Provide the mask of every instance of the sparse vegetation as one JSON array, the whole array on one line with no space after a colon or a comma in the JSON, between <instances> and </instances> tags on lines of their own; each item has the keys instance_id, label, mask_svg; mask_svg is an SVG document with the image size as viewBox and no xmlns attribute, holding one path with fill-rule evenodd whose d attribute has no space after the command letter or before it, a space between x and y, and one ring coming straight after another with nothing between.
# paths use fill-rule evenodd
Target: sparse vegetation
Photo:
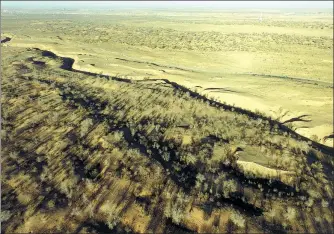
<instances>
[{"instance_id":1,"label":"sparse vegetation","mask_svg":"<svg viewBox=\"0 0 334 234\"><path fill-rule=\"evenodd\" d=\"M206 233L240 233L333 232L333 162L333 149L320 144L317 136L311 139L303 138L294 132L296 127L294 119L304 121L304 115L291 117L288 110L281 108L271 117L260 111L255 113L222 103L206 94L194 92L184 86L165 79L152 80L148 77L138 80L123 76L113 76L70 69L68 59L44 50L9 46L2 48L1 142L2 146L1 227L3 233L54 232L97 232L176 233L191 231ZM59 35L61 41L71 40L73 35L78 38L77 43L117 43L154 49L189 51L262 51L287 52L294 47L298 50L307 44L312 51L333 50L332 39L327 37L287 35L266 33L237 33L181 31L165 28L118 25L121 21L115 16L115 25L101 23L99 28L88 19L64 31L66 19L52 20L46 17L36 30L47 35ZM332 29L332 24L326 23L270 20L264 24L271 27L295 27L323 30ZM214 25L251 25L260 26L259 22L250 19L242 21L217 20ZM164 72L184 72L181 67L165 66ZM158 65L139 61L135 62L148 67ZM204 19L200 18L191 24L200 25ZM76 21L75 16L68 15L68 21ZM15 26L11 32L20 34ZM31 19L27 24L37 23ZM176 22L185 22L179 18Z\"/></svg>"}]
</instances>

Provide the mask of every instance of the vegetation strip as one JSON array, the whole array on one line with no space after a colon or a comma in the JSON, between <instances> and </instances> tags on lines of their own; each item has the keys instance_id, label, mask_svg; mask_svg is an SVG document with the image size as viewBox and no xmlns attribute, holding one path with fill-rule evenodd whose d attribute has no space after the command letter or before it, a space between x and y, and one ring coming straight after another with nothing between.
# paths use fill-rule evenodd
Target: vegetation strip
<instances>
[{"instance_id":1,"label":"vegetation strip","mask_svg":"<svg viewBox=\"0 0 334 234\"><path fill-rule=\"evenodd\" d=\"M58 56L50 51L21 49L5 47L9 51L3 59L3 103L7 108L3 109L3 188L2 203L9 204L2 213L3 221L2 229L8 232L29 232L31 228L38 232L56 231L61 232L113 231L126 232L211 232L271 232L306 231L311 224L313 230L331 230L329 224L332 207L332 157L328 159L325 151L321 152L310 142L302 141L256 114L210 100L174 82L162 79L164 85L118 78L73 70L74 59ZM323 217L319 225L315 225L313 212L321 212ZM253 163L251 156L255 156L260 162Z\"/></svg>"}]
</instances>

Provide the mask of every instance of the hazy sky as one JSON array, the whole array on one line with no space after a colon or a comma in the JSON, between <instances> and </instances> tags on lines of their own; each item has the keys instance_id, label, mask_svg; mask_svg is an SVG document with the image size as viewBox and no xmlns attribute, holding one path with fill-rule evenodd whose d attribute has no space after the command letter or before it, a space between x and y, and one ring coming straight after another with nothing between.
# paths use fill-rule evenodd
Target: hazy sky
<instances>
[{"instance_id":1,"label":"hazy sky","mask_svg":"<svg viewBox=\"0 0 334 234\"><path fill-rule=\"evenodd\" d=\"M262 8L273 8L271 9L280 8L328 8L333 9L333 1L109 1L111 2L105 1L1 1L1 6L6 9L12 8L27 9L66 8L77 9L88 9L95 8L108 9L131 8L190 8L211 8L215 9L220 8L251 8L255 9Z\"/></svg>"}]
</instances>

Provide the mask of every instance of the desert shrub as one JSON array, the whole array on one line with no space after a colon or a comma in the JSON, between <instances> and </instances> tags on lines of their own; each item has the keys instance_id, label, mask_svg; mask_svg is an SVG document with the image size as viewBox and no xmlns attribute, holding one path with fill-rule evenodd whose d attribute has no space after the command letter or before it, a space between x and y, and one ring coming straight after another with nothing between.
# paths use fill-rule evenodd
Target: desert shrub
<instances>
[{"instance_id":1,"label":"desert shrub","mask_svg":"<svg viewBox=\"0 0 334 234\"><path fill-rule=\"evenodd\" d=\"M186 163L188 165L193 165L195 164L197 160L196 156L194 156L194 155L190 153L185 153L187 154L182 154L180 158L181 160L182 161Z\"/></svg>"},{"instance_id":2,"label":"desert shrub","mask_svg":"<svg viewBox=\"0 0 334 234\"><path fill-rule=\"evenodd\" d=\"M184 215L183 209L182 211L181 208L176 206L177 205L173 205L165 207L164 212L165 217L170 218L177 224L179 224L181 221Z\"/></svg>"},{"instance_id":3,"label":"desert shrub","mask_svg":"<svg viewBox=\"0 0 334 234\"><path fill-rule=\"evenodd\" d=\"M93 123L92 119L85 119L85 120L81 122L80 129L80 136L83 137L87 134L90 128L93 124Z\"/></svg>"},{"instance_id":4,"label":"desert shrub","mask_svg":"<svg viewBox=\"0 0 334 234\"><path fill-rule=\"evenodd\" d=\"M293 222L295 220L296 216L296 212L295 208L289 207L288 206L287 211L284 215L284 216L286 219L287 220L290 222Z\"/></svg>"},{"instance_id":5,"label":"desert shrub","mask_svg":"<svg viewBox=\"0 0 334 234\"><path fill-rule=\"evenodd\" d=\"M230 214L230 219L236 226L240 228L244 228L245 226L245 220L244 218L239 212L233 211L231 215Z\"/></svg>"},{"instance_id":6,"label":"desert shrub","mask_svg":"<svg viewBox=\"0 0 334 234\"><path fill-rule=\"evenodd\" d=\"M213 151L212 157L211 160L212 164L217 165L221 162L225 161L226 159L230 159L232 158L231 155L232 152L229 146L225 144L224 145L220 145L218 144L214 146Z\"/></svg>"},{"instance_id":7,"label":"desert shrub","mask_svg":"<svg viewBox=\"0 0 334 234\"><path fill-rule=\"evenodd\" d=\"M55 201L51 200L49 202L48 200L47 206L49 209L53 209L55 206Z\"/></svg>"},{"instance_id":8,"label":"desert shrub","mask_svg":"<svg viewBox=\"0 0 334 234\"><path fill-rule=\"evenodd\" d=\"M199 173L198 173L196 177L196 187L200 187L205 180L205 176Z\"/></svg>"},{"instance_id":9,"label":"desert shrub","mask_svg":"<svg viewBox=\"0 0 334 234\"><path fill-rule=\"evenodd\" d=\"M167 152L163 152L162 155L162 157L167 163L170 159L170 154Z\"/></svg>"},{"instance_id":10,"label":"desert shrub","mask_svg":"<svg viewBox=\"0 0 334 234\"><path fill-rule=\"evenodd\" d=\"M230 179L230 180L223 181L222 188L223 197L227 198L230 197L230 194L237 191L237 185L236 181Z\"/></svg>"},{"instance_id":11,"label":"desert shrub","mask_svg":"<svg viewBox=\"0 0 334 234\"><path fill-rule=\"evenodd\" d=\"M118 213L116 204L113 204L109 205L109 208L107 216L107 224L110 230L111 228L111 230L120 222L119 215L119 211Z\"/></svg>"},{"instance_id":12,"label":"desert shrub","mask_svg":"<svg viewBox=\"0 0 334 234\"><path fill-rule=\"evenodd\" d=\"M174 223L179 224L182 220L185 214L185 208L187 204L188 201L189 203L189 199L183 192L179 192L176 194L176 198L175 202L170 199L168 200L164 210L164 213L165 217L170 218L171 218Z\"/></svg>"},{"instance_id":13,"label":"desert shrub","mask_svg":"<svg viewBox=\"0 0 334 234\"><path fill-rule=\"evenodd\" d=\"M0 217L0 219L1 223L6 221L10 219L12 215L10 212L11 211L5 210L1 210Z\"/></svg>"},{"instance_id":14,"label":"desert shrub","mask_svg":"<svg viewBox=\"0 0 334 234\"><path fill-rule=\"evenodd\" d=\"M18 152L14 151L15 152L10 152L9 154L9 158L13 160L19 159L18 158L18 154L19 156Z\"/></svg>"},{"instance_id":15,"label":"desert shrub","mask_svg":"<svg viewBox=\"0 0 334 234\"><path fill-rule=\"evenodd\" d=\"M311 136L310 139L316 142L319 142L320 140L320 138L316 135L315 134Z\"/></svg>"}]
</instances>

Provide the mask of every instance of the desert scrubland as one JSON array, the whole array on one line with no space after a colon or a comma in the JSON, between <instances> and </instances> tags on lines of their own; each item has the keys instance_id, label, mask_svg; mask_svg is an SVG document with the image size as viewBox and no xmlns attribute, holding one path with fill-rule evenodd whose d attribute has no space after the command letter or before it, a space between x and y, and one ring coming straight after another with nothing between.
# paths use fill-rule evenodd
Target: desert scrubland
<instances>
[{"instance_id":1,"label":"desert scrubland","mask_svg":"<svg viewBox=\"0 0 334 234\"><path fill-rule=\"evenodd\" d=\"M190 232L213 233L306 233L333 232L333 82L333 12L235 11L147 11L129 12L104 11L100 12L87 11L38 13L2 12L1 19L1 112L2 123L1 136L2 183L1 202L1 228L3 233L52 232L85 232L186 233Z\"/></svg>"}]
</instances>

